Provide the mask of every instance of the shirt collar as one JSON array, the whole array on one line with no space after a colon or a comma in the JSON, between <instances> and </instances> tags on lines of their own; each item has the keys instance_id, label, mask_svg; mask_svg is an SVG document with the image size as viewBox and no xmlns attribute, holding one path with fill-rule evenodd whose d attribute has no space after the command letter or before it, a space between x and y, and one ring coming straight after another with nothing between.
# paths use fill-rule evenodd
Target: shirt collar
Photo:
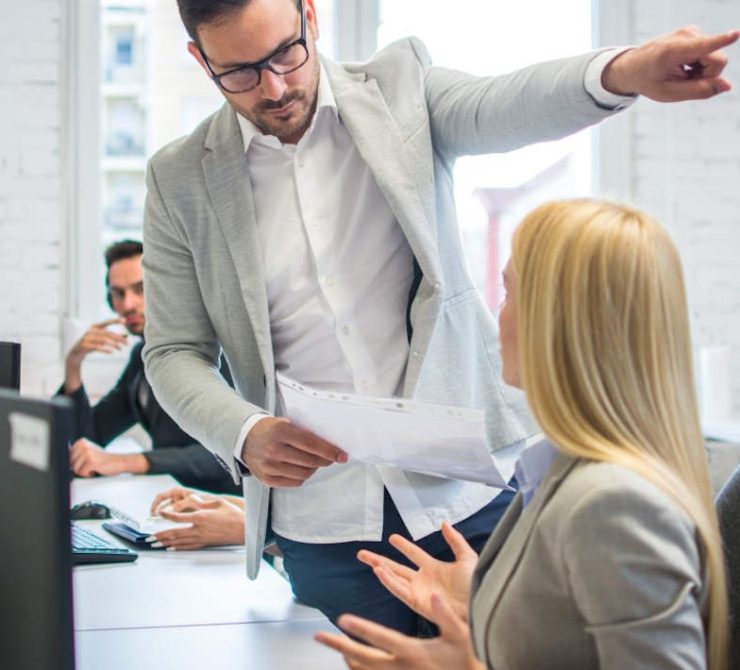
<instances>
[{"instance_id":1,"label":"shirt collar","mask_svg":"<svg viewBox=\"0 0 740 670\"><path fill-rule=\"evenodd\" d=\"M558 452L555 446L544 440L524 449L515 467L515 474L522 497L523 508L529 503L539 487L552 462L555 458Z\"/></svg>"},{"instance_id":2,"label":"shirt collar","mask_svg":"<svg viewBox=\"0 0 740 670\"><path fill-rule=\"evenodd\" d=\"M338 120L338 112L335 98L327 75L322 63L320 68L317 105L316 110L306 134L310 134L313 130L316 124L316 119L323 110L327 110L332 113L334 118ZM280 145L279 140L273 136L264 134L249 120L237 112L237 120L243 141L245 154L248 150L253 140L262 141L266 143Z\"/></svg>"}]
</instances>

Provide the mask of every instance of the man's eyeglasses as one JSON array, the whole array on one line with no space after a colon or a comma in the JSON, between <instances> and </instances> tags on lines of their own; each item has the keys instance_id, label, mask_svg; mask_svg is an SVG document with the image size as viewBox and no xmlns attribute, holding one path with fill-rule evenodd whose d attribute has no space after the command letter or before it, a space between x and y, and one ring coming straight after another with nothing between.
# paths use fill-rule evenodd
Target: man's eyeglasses
<instances>
[{"instance_id":1,"label":"man's eyeglasses","mask_svg":"<svg viewBox=\"0 0 740 670\"><path fill-rule=\"evenodd\" d=\"M214 72L203 50L198 47L213 81L225 92L235 94L247 92L255 88L260 84L262 72L265 68L278 75L284 75L292 72L303 66L309 60L309 53L306 41L306 19L302 0L299 0L299 10L301 18L301 33L298 39L280 48L263 60L253 63L240 65L219 74Z\"/></svg>"}]
</instances>

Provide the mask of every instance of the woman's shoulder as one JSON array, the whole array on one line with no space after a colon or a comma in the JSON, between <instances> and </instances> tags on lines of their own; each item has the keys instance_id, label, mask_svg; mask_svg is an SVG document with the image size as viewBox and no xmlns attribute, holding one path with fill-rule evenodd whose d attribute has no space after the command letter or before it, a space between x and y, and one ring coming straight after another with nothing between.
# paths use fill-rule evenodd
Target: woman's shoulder
<instances>
[{"instance_id":1,"label":"woman's shoulder","mask_svg":"<svg viewBox=\"0 0 740 670\"><path fill-rule=\"evenodd\" d=\"M651 530L662 536L670 535L683 544L696 544L696 528L694 522L678 501L655 483L640 473L626 466L614 463L577 460L562 482L552 502L567 509L566 525L572 534L588 534L592 536L605 536L619 528L621 532L646 534Z\"/></svg>"},{"instance_id":2,"label":"woman's shoulder","mask_svg":"<svg viewBox=\"0 0 740 670\"><path fill-rule=\"evenodd\" d=\"M562 492L579 498L602 495L633 497L643 500L645 504L680 508L677 502L665 491L653 481L641 473L625 465L611 462L575 459L574 465L564 479L561 488Z\"/></svg>"}]
</instances>

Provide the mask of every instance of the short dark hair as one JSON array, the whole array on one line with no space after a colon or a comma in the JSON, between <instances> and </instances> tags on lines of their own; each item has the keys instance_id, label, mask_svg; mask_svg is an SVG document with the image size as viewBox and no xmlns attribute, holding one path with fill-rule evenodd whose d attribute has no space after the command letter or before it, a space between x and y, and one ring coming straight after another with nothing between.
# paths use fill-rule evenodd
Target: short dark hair
<instances>
[{"instance_id":1,"label":"short dark hair","mask_svg":"<svg viewBox=\"0 0 740 670\"><path fill-rule=\"evenodd\" d=\"M190 38L196 45L200 46L197 30L202 24L216 24L227 19L230 14L250 4L252 0L177 0L178 7L182 22ZM300 0L295 0L296 8L300 6Z\"/></svg>"},{"instance_id":2,"label":"short dark hair","mask_svg":"<svg viewBox=\"0 0 740 670\"><path fill-rule=\"evenodd\" d=\"M106 248L104 255L106 266L105 282L106 290L106 299L107 303L112 310L114 309L112 298L110 291L110 269L113 264L118 261L139 256L143 254L143 246L142 242L136 240L126 239L112 243Z\"/></svg>"},{"instance_id":3,"label":"short dark hair","mask_svg":"<svg viewBox=\"0 0 740 670\"><path fill-rule=\"evenodd\" d=\"M107 272L109 271L113 263L121 260L138 256L143 255L143 245L141 241L129 239L125 239L113 243L106 248L104 254Z\"/></svg>"}]
</instances>

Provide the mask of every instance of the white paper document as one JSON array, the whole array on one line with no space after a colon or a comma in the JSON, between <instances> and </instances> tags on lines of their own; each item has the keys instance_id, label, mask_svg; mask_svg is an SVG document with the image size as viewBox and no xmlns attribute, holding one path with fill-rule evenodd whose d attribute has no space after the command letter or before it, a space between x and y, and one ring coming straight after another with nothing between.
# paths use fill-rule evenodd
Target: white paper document
<instances>
[{"instance_id":1,"label":"white paper document","mask_svg":"<svg viewBox=\"0 0 740 670\"><path fill-rule=\"evenodd\" d=\"M366 463L392 465L403 469L449 478L478 482L501 488L508 488L508 478L498 468L487 446L484 411L398 398L377 398L333 391L315 390L279 374L277 378L286 416L301 427L311 431L345 451L350 458Z\"/></svg>"}]
</instances>

